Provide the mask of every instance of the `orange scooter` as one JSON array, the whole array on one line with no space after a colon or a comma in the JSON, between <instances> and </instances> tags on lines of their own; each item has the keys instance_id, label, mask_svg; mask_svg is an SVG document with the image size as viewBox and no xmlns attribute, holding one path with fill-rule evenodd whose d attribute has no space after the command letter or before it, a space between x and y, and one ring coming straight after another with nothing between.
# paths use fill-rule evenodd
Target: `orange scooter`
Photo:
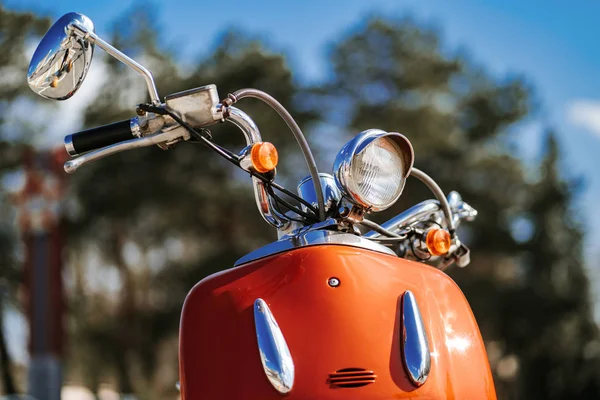
<instances>
[{"instance_id":1,"label":"orange scooter","mask_svg":"<svg viewBox=\"0 0 600 400\"><path fill-rule=\"evenodd\" d=\"M85 164L122 151L156 144L165 150L185 141L202 143L250 175L259 212L278 233L278 240L239 259L234 267L201 280L188 294L182 311L180 331L180 387L182 399L308 400L319 399L496 399L494 385L482 338L471 310L461 290L442 270L453 264L463 267L469 263L469 250L457 237L456 229L463 220L472 221L478 213L453 192L447 197L430 177L413 166L414 154L410 141L402 134L374 129L361 132L343 147L336 158L332 174L319 173L308 145L298 125L284 107L268 94L254 89L242 89L221 100L214 84L159 98L151 72L95 35L93 22L82 14L70 13L60 18L43 38L32 59L28 73L28 85L43 97L59 100L70 98L84 81L96 45L145 77L151 101L137 106L136 118L66 136L65 147L73 158L65 164L65 172L72 173ZM289 126L306 160L310 175L300 182L296 194L276 183L277 151L273 145L263 141L254 120L233 105L248 96L260 99L277 111ZM436 198L419 204L380 225L367 218L369 214L391 207L399 198L409 175L419 179L430 188ZM248 145L237 154L214 143L206 127L228 121L242 132Z\"/></svg>"}]
</instances>

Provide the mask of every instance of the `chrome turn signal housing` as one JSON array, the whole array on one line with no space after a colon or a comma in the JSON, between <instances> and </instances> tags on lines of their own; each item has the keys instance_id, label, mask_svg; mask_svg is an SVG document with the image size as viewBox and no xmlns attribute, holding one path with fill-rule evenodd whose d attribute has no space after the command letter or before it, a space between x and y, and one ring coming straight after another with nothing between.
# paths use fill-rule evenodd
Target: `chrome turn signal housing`
<instances>
[{"instance_id":1,"label":"chrome turn signal housing","mask_svg":"<svg viewBox=\"0 0 600 400\"><path fill-rule=\"evenodd\" d=\"M337 185L346 197L355 204L371 211L382 211L393 205L399 198L406 182L406 178L410 175L414 160L414 152L411 143L405 136L395 132L388 132L377 129L370 129L360 133L345 145L337 155L334 164L334 177Z\"/></svg>"}]
</instances>

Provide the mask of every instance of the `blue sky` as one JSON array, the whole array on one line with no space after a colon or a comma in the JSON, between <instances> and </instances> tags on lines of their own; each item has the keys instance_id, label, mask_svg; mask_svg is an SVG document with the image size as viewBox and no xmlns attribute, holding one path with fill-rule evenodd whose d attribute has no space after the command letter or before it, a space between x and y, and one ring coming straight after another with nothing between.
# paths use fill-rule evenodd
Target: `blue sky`
<instances>
[{"instance_id":1,"label":"blue sky","mask_svg":"<svg viewBox=\"0 0 600 400\"><path fill-rule=\"evenodd\" d=\"M180 47L182 56L189 60L212 47L220 32L233 25L261 34L276 48L285 51L291 58L299 79L315 81L327 74L326 50L328 45L368 14L399 15L410 14L441 29L447 49L465 49L476 62L500 77L509 74L524 74L533 84L543 109L515 134L521 137L519 151L526 160L534 160L539 154L541 131L548 126L556 128L566 156L564 165L567 176L584 176L587 187L580 199L582 218L588 226L588 260L600 254L594 245L600 244L600 209L595 206L600 196L600 162L596 152L600 152L600 79L596 76L600 68L600 47L596 44L600 33L597 17L600 13L600 1L553 2L534 0L523 1L421 0L342 0L289 2L269 0L215 2L186 0L165 2L160 8L158 25L164 34L167 42ZM4 3L10 8L34 9L55 19L66 12L77 11L88 15L96 24L97 32L101 34L109 29L109 22L131 8L134 1L112 0L82 2L73 0L53 1L9 0Z\"/></svg>"}]
</instances>

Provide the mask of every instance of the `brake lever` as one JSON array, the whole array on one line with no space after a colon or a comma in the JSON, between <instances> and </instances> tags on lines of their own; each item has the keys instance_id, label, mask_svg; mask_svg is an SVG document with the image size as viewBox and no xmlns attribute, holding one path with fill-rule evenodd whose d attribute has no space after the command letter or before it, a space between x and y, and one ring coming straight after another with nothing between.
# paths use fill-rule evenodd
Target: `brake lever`
<instances>
[{"instance_id":1,"label":"brake lever","mask_svg":"<svg viewBox=\"0 0 600 400\"><path fill-rule=\"evenodd\" d=\"M65 172L72 174L80 167L85 164L107 157L114 154L128 150L156 145L165 144L169 145L181 140L188 140L190 136L188 131L184 128L178 125L178 126L165 132L161 132L134 139L129 140L105 147L85 154L77 158L67 161L64 165Z\"/></svg>"}]
</instances>

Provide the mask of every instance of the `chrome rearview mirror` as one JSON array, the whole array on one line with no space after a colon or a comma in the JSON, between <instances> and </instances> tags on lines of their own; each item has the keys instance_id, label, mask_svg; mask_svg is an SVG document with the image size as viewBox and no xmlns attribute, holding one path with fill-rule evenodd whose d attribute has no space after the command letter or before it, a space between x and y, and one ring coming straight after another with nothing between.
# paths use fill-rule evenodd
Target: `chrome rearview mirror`
<instances>
[{"instance_id":1,"label":"chrome rearview mirror","mask_svg":"<svg viewBox=\"0 0 600 400\"><path fill-rule=\"evenodd\" d=\"M95 44L110 55L131 68L144 77L152 103L156 105L161 104L151 72L144 67L103 40L95 34L93 22L87 17L78 13L68 13L59 19L50 29L42 39L32 58L28 72L28 83L32 90L38 94L49 99L62 100L68 99L77 91L85 78L90 65Z\"/></svg>"},{"instance_id":2,"label":"chrome rearview mirror","mask_svg":"<svg viewBox=\"0 0 600 400\"><path fill-rule=\"evenodd\" d=\"M27 80L31 89L42 97L57 100L65 100L69 98L78 90L86 76L93 56L94 45L75 31L89 33L94 33L94 25L88 17L78 13L68 13L61 17L48 31L42 39L33 56L29 66Z\"/></svg>"}]
</instances>

